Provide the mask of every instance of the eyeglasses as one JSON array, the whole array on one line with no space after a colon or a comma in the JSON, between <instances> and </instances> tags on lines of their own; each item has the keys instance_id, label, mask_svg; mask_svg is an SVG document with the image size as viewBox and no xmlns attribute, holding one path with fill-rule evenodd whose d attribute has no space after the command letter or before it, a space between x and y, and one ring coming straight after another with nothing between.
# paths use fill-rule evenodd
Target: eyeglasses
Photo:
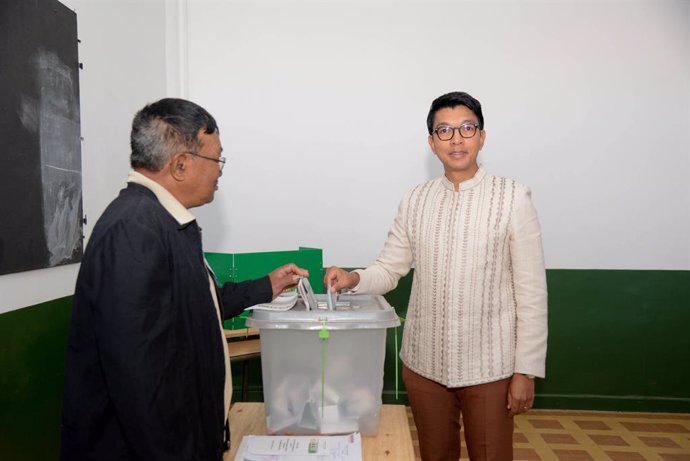
<instances>
[{"instance_id":1,"label":"eyeglasses","mask_svg":"<svg viewBox=\"0 0 690 461\"><path fill-rule=\"evenodd\" d=\"M226 158L224 157L215 158L202 155L195 152L188 151L189 154L218 163L219 168L222 173L222 171L226 163Z\"/></svg>"},{"instance_id":2,"label":"eyeglasses","mask_svg":"<svg viewBox=\"0 0 690 461\"><path fill-rule=\"evenodd\" d=\"M437 127L431 134L435 133L440 140L445 141L451 140L453 137L456 129L462 138L471 138L475 135L476 131L479 126L478 124L470 123L464 123L458 127L454 127L445 125Z\"/></svg>"}]
</instances>

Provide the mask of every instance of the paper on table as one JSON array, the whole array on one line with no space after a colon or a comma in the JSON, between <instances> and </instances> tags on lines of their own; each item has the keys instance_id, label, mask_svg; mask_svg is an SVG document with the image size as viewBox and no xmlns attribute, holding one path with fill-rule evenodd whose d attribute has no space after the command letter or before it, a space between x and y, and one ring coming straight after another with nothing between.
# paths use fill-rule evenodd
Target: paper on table
<instances>
[{"instance_id":1,"label":"paper on table","mask_svg":"<svg viewBox=\"0 0 690 461\"><path fill-rule=\"evenodd\" d=\"M362 461L361 437L359 431L351 434L338 436L258 436L250 435L243 437L234 461Z\"/></svg>"}]
</instances>

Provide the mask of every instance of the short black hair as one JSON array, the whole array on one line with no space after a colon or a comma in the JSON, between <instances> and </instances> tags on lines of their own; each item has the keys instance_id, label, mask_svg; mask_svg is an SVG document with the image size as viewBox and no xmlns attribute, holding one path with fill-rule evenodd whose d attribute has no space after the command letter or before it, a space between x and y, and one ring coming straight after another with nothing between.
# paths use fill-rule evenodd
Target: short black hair
<instances>
[{"instance_id":1,"label":"short black hair","mask_svg":"<svg viewBox=\"0 0 690 461\"><path fill-rule=\"evenodd\" d=\"M464 106L473 112L478 119L479 127L480 131L484 129L484 119L480 102L467 93L463 92L451 92L436 98L432 103L427 118L427 126L429 134L432 135L434 119L436 112L445 108L453 108L457 106Z\"/></svg>"},{"instance_id":2,"label":"short black hair","mask_svg":"<svg viewBox=\"0 0 690 461\"><path fill-rule=\"evenodd\" d=\"M131 147L131 154L130 161L132 168L142 168L152 171L158 171L164 167L176 150L188 150L193 152L199 149L198 134L202 129L204 133L211 134L219 130L215 119L202 107L190 101L176 98L166 98L147 105L135 115L133 122L130 141Z\"/></svg>"}]
</instances>

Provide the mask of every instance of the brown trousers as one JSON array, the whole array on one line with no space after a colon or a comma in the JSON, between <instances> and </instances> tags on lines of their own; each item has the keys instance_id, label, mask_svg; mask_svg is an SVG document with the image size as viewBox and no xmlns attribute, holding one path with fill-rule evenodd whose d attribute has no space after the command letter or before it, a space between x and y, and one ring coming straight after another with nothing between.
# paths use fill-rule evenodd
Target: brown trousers
<instances>
[{"instance_id":1,"label":"brown trousers","mask_svg":"<svg viewBox=\"0 0 690 461\"><path fill-rule=\"evenodd\" d=\"M472 386L457 388L449 388L419 375L403 366L402 377L406 387L419 439L422 461L457 461L461 456L460 441L460 414L465 427L464 432L469 456L471 461L512 461L513 457L512 437L513 433L513 419L509 416L507 408L507 397L510 379Z\"/></svg>"}]
</instances>

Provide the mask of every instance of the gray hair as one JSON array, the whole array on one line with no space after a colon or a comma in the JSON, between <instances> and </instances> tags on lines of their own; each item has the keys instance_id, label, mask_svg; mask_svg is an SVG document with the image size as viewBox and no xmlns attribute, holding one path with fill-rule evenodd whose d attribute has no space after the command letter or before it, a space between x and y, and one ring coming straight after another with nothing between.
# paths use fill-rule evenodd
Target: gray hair
<instances>
[{"instance_id":1,"label":"gray hair","mask_svg":"<svg viewBox=\"0 0 690 461\"><path fill-rule=\"evenodd\" d=\"M190 101L173 98L166 98L157 102L147 105L135 115L132 126L131 139L131 154L130 161L132 168L141 168L153 171L160 171L170 160L175 153L186 151L196 153L200 147L198 135L202 129L204 133L211 134L217 132L218 128L215 120L205 109Z\"/></svg>"}]
</instances>

